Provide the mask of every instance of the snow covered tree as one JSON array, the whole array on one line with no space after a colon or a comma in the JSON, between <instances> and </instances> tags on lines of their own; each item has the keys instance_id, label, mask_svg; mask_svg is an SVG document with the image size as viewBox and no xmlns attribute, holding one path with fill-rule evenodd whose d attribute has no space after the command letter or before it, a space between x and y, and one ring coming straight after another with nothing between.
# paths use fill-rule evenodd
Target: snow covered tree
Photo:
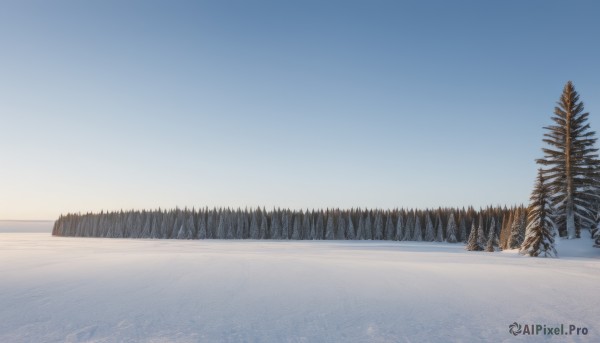
<instances>
[{"instance_id":1,"label":"snow covered tree","mask_svg":"<svg viewBox=\"0 0 600 343\"><path fill-rule=\"evenodd\" d=\"M364 221L363 217L361 213L359 213L359 221L356 233L356 237L354 237L358 240L363 240L365 239L364 232Z\"/></svg>"},{"instance_id":2,"label":"snow covered tree","mask_svg":"<svg viewBox=\"0 0 600 343\"><path fill-rule=\"evenodd\" d=\"M351 213L348 213L347 220L346 235L346 239L350 240L354 240L355 238L354 227L352 219Z\"/></svg>"},{"instance_id":3,"label":"snow covered tree","mask_svg":"<svg viewBox=\"0 0 600 343\"><path fill-rule=\"evenodd\" d=\"M443 242L443 223L440 215L438 212L437 219L437 225L436 236L435 240L438 242Z\"/></svg>"},{"instance_id":4,"label":"snow covered tree","mask_svg":"<svg viewBox=\"0 0 600 343\"><path fill-rule=\"evenodd\" d=\"M261 211L261 223L259 229L259 239L265 239L267 238L268 230L268 219L267 219L265 211L263 211L265 210Z\"/></svg>"},{"instance_id":5,"label":"snow covered tree","mask_svg":"<svg viewBox=\"0 0 600 343\"><path fill-rule=\"evenodd\" d=\"M479 243L478 234L479 230L477 228L474 220L472 224L471 230L466 248L467 250L472 251L479 251L483 250L480 244Z\"/></svg>"},{"instance_id":6,"label":"snow covered tree","mask_svg":"<svg viewBox=\"0 0 600 343\"><path fill-rule=\"evenodd\" d=\"M429 213L428 212L425 216L425 236L424 240L430 242L434 241L435 239L434 227Z\"/></svg>"},{"instance_id":7,"label":"snow covered tree","mask_svg":"<svg viewBox=\"0 0 600 343\"><path fill-rule=\"evenodd\" d=\"M338 218L338 228L335 233L335 239L338 240L344 240L345 238L346 224L341 211L340 212Z\"/></svg>"},{"instance_id":8,"label":"snow covered tree","mask_svg":"<svg viewBox=\"0 0 600 343\"><path fill-rule=\"evenodd\" d=\"M300 214L296 214L293 219L292 234L291 239L294 240L299 240L300 238L300 233L301 223Z\"/></svg>"},{"instance_id":9,"label":"snow covered tree","mask_svg":"<svg viewBox=\"0 0 600 343\"><path fill-rule=\"evenodd\" d=\"M370 214L371 213L367 212L367 216L365 217L364 224L364 229L363 234L366 240L371 240L373 239L372 230L372 226Z\"/></svg>"},{"instance_id":10,"label":"snow covered tree","mask_svg":"<svg viewBox=\"0 0 600 343\"><path fill-rule=\"evenodd\" d=\"M325 232L325 239L328 240L333 240L334 238L334 223L333 214L331 213L329 213L327 217L327 222Z\"/></svg>"},{"instance_id":11,"label":"snow covered tree","mask_svg":"<svg viewBox=\"0 0 600 343\"><path fill-rule=\"evenodd\" d=\"M538 176L530 198L530 204L528 208L528 221L525 238L520 248L520 253L535 257L539 256L548 257L556 257L557 254L554 245L554 235L555 229L551 214L552 210L549 196L550 192L549 187L545 182L541 168L538 172Z\"/></svg>"},{"instance_id":12,"label":"snow covered tree","mask_svg":"<svg viewBox=\"0 0 600 343\"><path fill-rule=\"evenodd\" d=\"M272 217L271 225L271 229L272 239L277 239L275 240L281 239L281 230L279 221L279 217L278 213L274 210Z\"/></svg>"},{"instance_id":13,"label":"snow covered tree","mask_svg":"<svg viewBox=\"0 0 600 343\"><path fill-rule=\"evenodd\" d=\"M324 223L323 212L319 211L318 215L316 220L315 227L316 234L315 239L320 240L322 240L324 236Z\"/></svg>"},{"instance_id":14,"label":"snow covered tree","mask_svg":"<svg viewBox=\"0 0 600 343\"><path fill-rule=\"evenodd\" d=\"M498 246L498 240L495 227L496 227L495 223L495 219L492 217L490 226L488 234L488 239L486 245L485 251L489 252L493 252L496 251L496 247Z\"/></svg>"},{"instance_id":15,"label":"snow covered tree","mask_svg":"<svg viewBox=\"0 0 600 343\"><path fill-rule=\"evenodd\" d=\"M309 213L308 208L305 213L304 213L302 225L302 239L307 239L311 240L315 238L312 231L311 230L310 211Z\"/></svg>"},{"instance_id":16,"label":"snow covered tree","mask_svg":"<svg viewBox=\"0 0 600 343\"><path fill-rule=\"evenodd\" d=\"M393 223L392 217L392 213L388 211L387 214L386 218L385 231L385 239L388 240L394 240L395 234L395 229Z\"/></svg>"},{"instance_id":17,"label":"snow covered tree","mask_svg":"<svg viewBox=\"0 0 600 343\"><path fill-rule=\"evenodd\" d=\"M447 229L446 235L447 237L446 241L450 243L456 243L457 241L456 234L457 230L456 225L454 218L454 213L450 213L448 220Z\"/></svg>"},{"instance_id":18,"label":"snow covered tree","mask_svg":"<svg viewBox=\"0 0 600 343\"><path fill-rule=\"evenodd\" d=\"M289 217L287 211L284 210L282 216L281 235L281 239L286 240L290 239L289 238Z\"/></svg>"},{"instance_id":19,"label":"snow covered tree","mask_svg":"<svg viewBox=\"0 0 600 343\"><path fill-rule=\"evenodd\" d=\"M509 240L508 249L515 249L519 248L522 243L524 239L526 225L525 222L525 210L521 208L518 208L514 215L511 227L511 234Z\"/></svg>"},{"instance_id":20,"label":"snow covered tree","mask_svg":"<svg viewBox=\"0 0 600 343\"><path fill-rule=\"evenodd\" d=\"M589 113L584 113L584 105L570 80L565 86L555 109L552 119L556 125L545 127L548 132L544 134L544 142L548 144L549 148L543 148L544 157L536 162L547 167L542 172L548 185L548 190L555 213L556 223L569 239L577 238L581 228L589 228L595 225L593 209L593 200L598 197L598 150L594 146L596 141L595 132L590 130L590 126L587 122Z\"/></svg>"},{"instance_id":21,"label":"snow covered tree","mask_svg":"<svg viewBox=\"0 0 600 343\"><path fill-rule=\"evenodd\" d=\"M383 222L382 218L381 211L377 211L374 222L374 235L373 239L376 240L382 240L383 238Z\"/></svg>"},{"instance_id":22,"label":"snow covered tree","mask_svg":"<svg viewBox=\"0 0 600 343\"><path fill-rule=\"evenodd\" d=\"M407 216L407 222L405 228L403 237L402 241L408 241L412 240L414 228L414 216L410 212Z\"/></svg>"},{"instance_id":23,"label":"snow covered tree","mask_svg":"<svg viewBox=\"0 0 600 343\"><path fill-rule=\"evenodd\" d=\"M486 246L487 241L485 235L484 223L484 219L482 215L480 215L479 218L479 223L477 228L478 232L477 234L478 240L478 245L482 248Z\"/></svg>"},{"instance_id":24,"label":"snow covered tree","mask_svg":"<svg viewBox=\"0 0 600 343\"><path fill-rule=\"evenodd\" d=\"M250 225L250 239L259 239L259 226L257 217L257 213L256 211L252 211L252 213Z\"/></svg>"},{"instance_id":25,"label":"snow covered tree","mask_svg":"<svg viewBox=\"0 0 600 343\"><path fill-rule=\"evenodd\" d=\"M421 227L419 216L415 214L414 227L413 237L413 241L421 241L423 240L422 236L422 232Z\"/></svg>"},{"instance_id":26,"label":"snow covered tree","mask_svg":"<svg viewBox=\"0 0 600 343\"><path fill-rule=\"evenodd\" d=\"M403 239L404 229L404 223L403 214L400 212L398 215L398 216L396 224L396 228L394 240L399 241Z\"/></svg>"},{"instance_id":27,"label":"snow covered tree","mask_svg":"<svg viewBox=\"0 0 600 343\"><path fill-rule=\"evenodd\" d=\"M466 243L468 240L466 220L463 215L460 221L459 227L460 237L461 242Z\"/></svg>"}]
</instances>

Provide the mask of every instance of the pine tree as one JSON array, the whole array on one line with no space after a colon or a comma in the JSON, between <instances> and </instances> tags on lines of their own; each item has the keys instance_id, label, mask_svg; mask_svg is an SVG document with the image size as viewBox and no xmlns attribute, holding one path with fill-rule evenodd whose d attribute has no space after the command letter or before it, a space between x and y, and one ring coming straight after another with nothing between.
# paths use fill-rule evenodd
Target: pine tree
<instances>
[{"instance_id":1,"label":"pine tree","mask_svg":"<svg viewBox=\"0 0 600 343\"><path fill-rule=\"evenodd\" d=\"M271 225L271 229L272 239L278 240L281 239L281 231L278 212L274 211L272 217Z\"/></svg>"},{"instance_id":2,"label":"pine tree","mask_svg":"<svg viewBox=\"0 0 600 343\"><path fill-rule=\"evenodd\" d=\"M282 217L281 234L281 239L286 240L290 239L289 238L289 219L288 212L284 210L283 213Z\"/></svg>"},{"instance_id":3,"label":"pine tree","mask_svg":"<svg viewBox=\"0 0 600 343\"><path fill-rule=\"evenodd\" d=\"M457 230L456 225L454 218L454 213L450 213L447 226L447 231L446 233L447 237L446 241L450 243L455 243L457 242L456 233Z\"/></svg>"},{"instance_id":4,"label":"pine tree","mask_svg":"<svg viewBox=\"0 0 600 343\"><path fill-rule=\"evenodd\" d=\"M485 247L487 241L485 236L484 221L483 217L481 214L479 217L479 224L477 229L478 231L477 235L478 237L478 244L481 248Z\"/></svg>"},{"instance_id":5,"label":"pine tree","mask_svg":"<svg viewBox=\"0 0 600 343\"><path fill-rule=\"evenodd\" d=\"M259 239L265 239L267 238L268 230L268 220L266 216L266 212L263 210L261 213L261 223L259 229Z\"/></svg>"},{"instance_id":6,"label":"pine tree","mask_svg":"<svg viewBox=\"0 0 600 343\"><path fill-rule=\"evenodd\" d=\"M412 240L414 228L414 216L410 212L407 216L407 221L402 241L408 241Z\"/></svg>"},{"instance_id":7,"label":"pine tree","mask_svg":"<svg viewBox=\"0 0 600 343\"><path fill-rule=\"evenodd\" d=\"M259 226L257 216L257 211L252 211L252 214L250 226L250 239L259 239Z\"/></svg>"},{"instance_id":8,"label":"pine tree","mask_svg":"<svg viewBox=\"0 0 600 343\"><path fill-rule=\"evenodd\" d=\"M594 148L596 140L594 131L590 131L590 126L587 122L589 113L584 113L584 105L570 80L565 86L556 107L552 119L557 124L543 128L549 131L544 136L543 142L547 143L550 147L542 149L545 156L536 162L549 168L541 171L547 184L552 207L554 208L556 223L569 239L577 238L581 229L594 226L593 200L598 197L598 149Z\"/></svg>"},{"instance_id":9,"label":"pine tree","mask_svg":"<svg viewBox=\"0 0 600 343\"><path fill-rule=\"evenodd\" d=\"M345 238L346 224L341 212L341 210L338 217L338 228L335 233L335 239L338 240L344 240Z\"/></svg>"},{"instance_id":10,"label":"pine tree","mask_svg":"<svg viewBox=\"0 0 600 343\"><path fill-rule=\"evenodd\" d=\"M372 230L372 226L370 214L368 211L365 220L364 225L364 229L363 234L366 240L371 240L373 239Z\"/></svg>"},{"instance_id":11,"label":"pine tree","mask_svg":"<svg viewBox=\"0 0 600 343\"><path fill-rule=\"evenodd\" d=\"M395 234L395 229L393 223L392 217L392 213L388 210L386 218L385 231L385 239L388 240L394 240Z\"/></svg>"},{"instance_id":12,"label":"pine tree","mask_svg":"<svg viewBox=\"0 0 600 343\"><path fill-rule=\"evenodd\" d=\"M300 214L296 214L294 217L293 221L292 232L291 240L299 240L300 238L300 233L301 223Z\"/></svg>"},{"instance_id":13,"label":"pine tree","mask_svg":"<svg viewBox=\"0 0 600 343\"><path fill-rule=\"evenodd\" d=\"M327 221L325 235L325 239L328 240L333 240L334 238L334 225L333 214L331 213L329 213L327 217Z\"/></svg>"},{"instance_id":14,"label":"pine tree","mask_svg":"<svg viewBox=\"0 0 600 343\"><path fill-rule=\"evenodd\" d=\"M466 221L466 220L463 215L460 221L459 229L460 233L460 238L461 242L466 243L468 240Z\"/></svg>"},{"instance_id":15,"label":"pine tree","mask_svg":"<svg viewBox=\"0 0 600 343\"><path fill-rule=\"evenodd\" d=\"M436 236L435 240L438 242L443 242L443 225L441 217L439 213L438 212L437 219L437 225Z\"/></svg>"},{"instance_id":16,"label":"pine tree","mask_svg":"<svg viewBox=\"0 0 600 343\"><path fill-rule=\"evenodd\" d=\"M396 226L396 230L394 240L399 241L403 239L404 229L404 221L402 212L401 211L398 215Z\"/></svg>"},{"instance_id":17,"label":"pine tree","mask_svg":"<svg viewBox=\"0 0 600 343\"><path fill-rule=\"evenodd\" d=\"M421 227L419 216L416 214L415 213L414 228L413 237L413 241L421 241L423 240L422 236L422 232Z\"/></svg>"},{"instance_id":18,"label":"pine tree","mask_svg":"<svg viewBox=\"0 0 600 343\"><path fill-rule=\"evenodd\" d=\"M363 240L365 239L364 234L364 220L362 214L363 213L359 213L359 222L358 227L356 233L356 239L359 240Z\"/></svg>"},{"instance_id":19,"label":"pine tree","mask_svg":"<svg viewBox=\"0 0 600 343\"><path fill-rule=\"evenodd\" d=\"M381 211L377 211L377 215L376 213L373 227L374 225L374 235L373 239L376 240L382 240L383 238L383 222L382 218Z\"/></svg>"},{"instance_id":20,"label":"pine tree","mask_svg":"<svg viewBox=\"0 0 600 343\"><path fill-rule=\"evenodd\" d=\"M509 239L509 243L508 248L511 249L516 249L520 247L524 239L525 230L526 226L525 219L525 210L521 208L518 208L514 215L513 221L511 227L511 235Z\"/></svg>"},{"instance_id":21,"label":"pine tree","mask_svg":"<svg viewBox=\"0 0 600 343\"><path fill-rule=\"evenodd\" d=\"M492 218L490 226L488 235L488 239L486 245L485 251L489 252L493 252L497 249L495 249L498 245L498 241L495 226L495 220L496 219Z\"/></svg>"},{"instance_id":22,"label":"pine tree","mask_svg":"<svg viewBox=\"0 0 600 343\"><path fill-rule=\"evenodd\" d=\"M481 245L477 242L479 242L478 235L479 230L477 228L475 224L475 223L474 219L473 221L466 249L470 251L481 251L482 249Z\"/></svg>"},{"instance_id":23,"label":"pine tree","mask_svg":"<svg viewBox=\"0 0 600 343\"><path fill-rule=\"evenodd\" d=\"M552 220L552 210L549 197L550 192L549 187L545 182L541 168L538 172L538 176L530 198L530 204L528 208L528 223L525 238L520 248L520 253L535 257L539 256L548 257L556 257L557 254L554 245L554 224Z\"/></svg>"},{"instance_id":24,"label":"pine tree","mask_svg":"<svg viewBox=\"0 0 600 343\"><path fill-rule=\"evenodd\" d=\"M349 240L354 240L355 238L354 227L352 219L351 213L348 213L347 222L346 238Z\"/></svg>"},{"instance_id":25,"label":"pine tree","mask_svg":"<svg viewBox=\"0 0 600 343\"><path fill-rule=\"evenodd\" d=\"M424 240L428 242L431 242L435 240L435 238L434 227L429 213L428 212L425 216L425 236Z\"/></svg>"}]
</instances>

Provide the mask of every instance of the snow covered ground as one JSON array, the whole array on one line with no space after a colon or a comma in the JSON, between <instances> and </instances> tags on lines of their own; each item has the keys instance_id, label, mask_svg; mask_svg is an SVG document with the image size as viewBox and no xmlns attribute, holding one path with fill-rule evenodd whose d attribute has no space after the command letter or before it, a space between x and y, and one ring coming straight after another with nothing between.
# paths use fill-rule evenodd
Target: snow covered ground
<instances>
[{"instance_id":1,"label":"snow covered ground","mask_svg":"<svg viewBox=\"0 0 600 343\"><path fill-rule=\"evenodd\" d=\"M189 241L51 237L49 233L0 233L0 342L475 342L600 341L600 249L593 250L589 239L561 243L558 259L527 258L510 251L498 253L466 252L460 244L359 241ZM512 336L507 329L512 322L547 325L572 324L589 329L587 336Z\"/></svg>"}]
</instances>

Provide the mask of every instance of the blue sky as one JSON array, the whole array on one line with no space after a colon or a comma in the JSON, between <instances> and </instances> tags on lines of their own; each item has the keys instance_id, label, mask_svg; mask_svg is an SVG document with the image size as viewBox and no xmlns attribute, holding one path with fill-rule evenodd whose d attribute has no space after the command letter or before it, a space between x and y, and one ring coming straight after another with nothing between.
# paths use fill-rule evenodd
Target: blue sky
<instances>
[{"instance_id":1,"label":"blue sky","mask_svg":"<svg viewBox=\"0 0 600 343\"><path fill-rule=\"evenodd\" d=\"M565 82L572 79L586 105L593 130L600 128L600 5L591 1L54 1L7 1L0 3L0 150L0 219L53 219L63 212L109 209L199 206L364 207L424 207L527 203L537 168L533 160L541 155L541 137Z\"/></svg>"}]
</instances>

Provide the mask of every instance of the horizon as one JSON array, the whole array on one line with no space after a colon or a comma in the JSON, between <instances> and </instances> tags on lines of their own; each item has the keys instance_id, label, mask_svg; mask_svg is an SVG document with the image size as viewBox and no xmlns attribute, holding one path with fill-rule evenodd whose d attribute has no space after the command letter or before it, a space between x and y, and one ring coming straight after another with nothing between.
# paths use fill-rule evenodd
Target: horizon
<instances>
[{"instance_id":1,"label":"horizon","mask_svg":"<svg viewBox=\"0 0 600 343\"><path fill-rule=\"evenodd\" d=\"M210 207L321 208L413 208L509 206L528 203L538 167L533 160L542 156L543 127L552 124L551 115L565 83L572 80L584 103L592 130L600 129L600 46L594 44L600 25L594 16L600 8L598 2L575 2L569 6L577 16L565 27L562 1L480 3L475 1L443 2L324 2L280 3L272 1L244 2L179 2L177 6L158 2L61 2L5 3L0 5L0 41L9 48L0 58L6 69L0 79L1 146L5 147L0 172L0 219L55 221L60 214L124 209L191 208L198 204ZM567 40L573 49L558 49Z\"/></svg>"}]
</instances>

